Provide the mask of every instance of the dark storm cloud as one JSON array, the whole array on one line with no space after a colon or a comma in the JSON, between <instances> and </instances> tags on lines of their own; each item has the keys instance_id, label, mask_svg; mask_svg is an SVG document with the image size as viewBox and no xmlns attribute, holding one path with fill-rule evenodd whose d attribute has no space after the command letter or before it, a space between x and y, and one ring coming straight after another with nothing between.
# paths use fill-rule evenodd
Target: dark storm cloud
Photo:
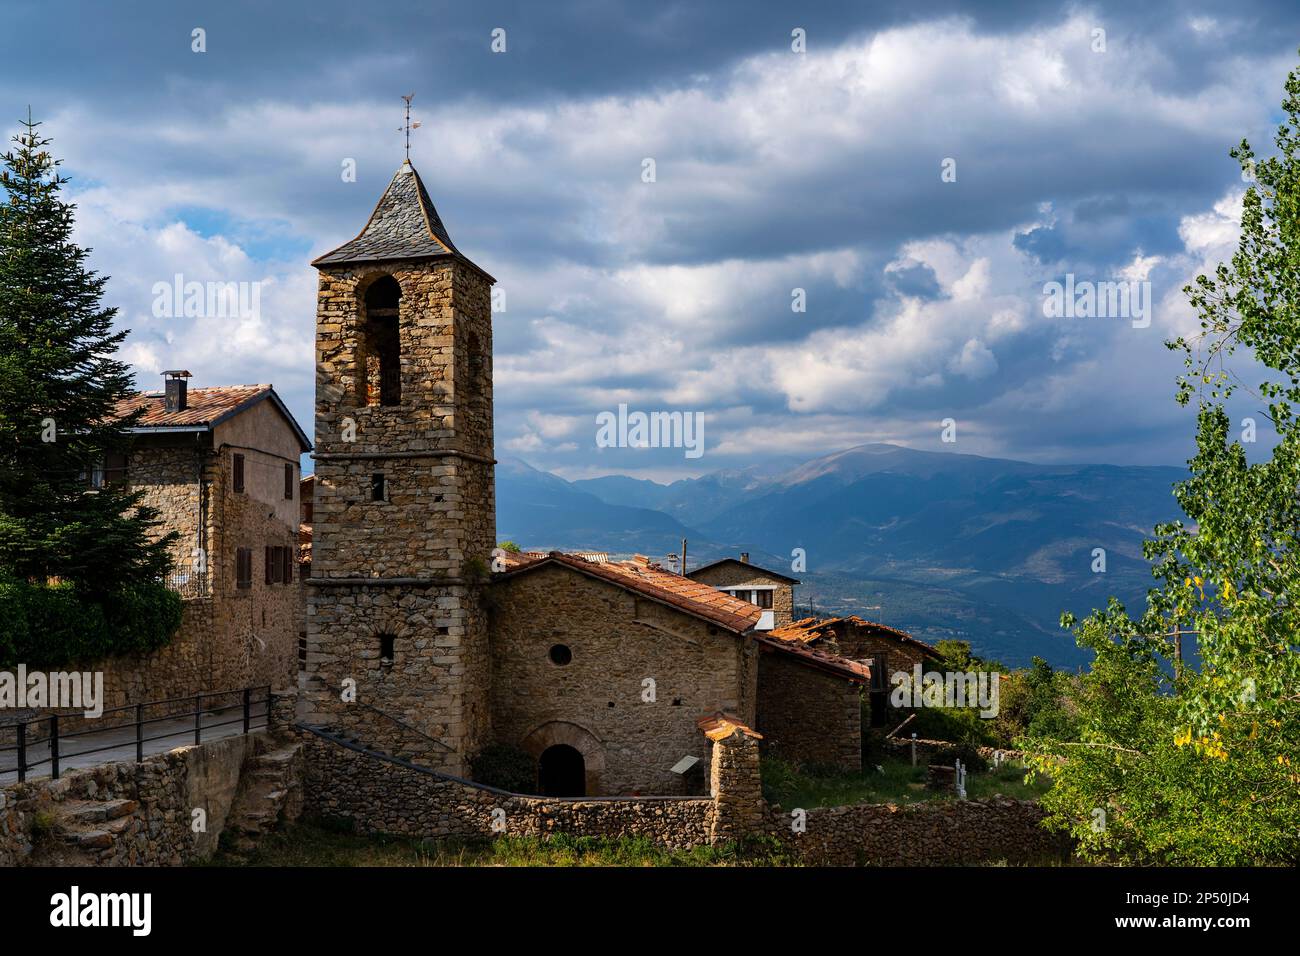
<instances>
[{"instance_id":1,"label":"dark storm cloud","mask_svg":"<svg viewBox=\"0 0 1300 956\"><path fill-rule=\"evenodd\" d=\"M1222 253L1232 217L1214 208L1243 184L1225 152L1245 134L1265 147L1300 26L1295 4L969 3L828 3L806 10L775 3L354 4L68 5L52 20L47 3L10 3L0 44L0 100L10 129L29 103L47 119L82 203L81 223L135 332L132 359L143 376L176 363L206 363L207 378L252 381L275 377L302 421L310 421L313 276L306 259L355 235L400 160L400 93L416 91L415 158L457 243L498 278L510 304L496 316L498 439L541 465L582 470L619 459L590 452L586 422L621 396L649 407L702 409L735 450L768 446L918 435L946 411L959 410L984 451L1033 457L1179 460L1190 432L1167 400L1173 369L1159 341L1182 321L1177 292L1186 275ZM232 330L150 323L149 288L178 271L269 280L264 322ZM1095 280L1148 274L1159 308L1152 328L1047 321L1042 314L1042 283L1068 273ZM807 57L789 52L792 28L807 30ZM508 53L489 52L493 28L506 29ZM190 52L193 28L206 30L207 53ZM1094 29L1105 29L1107 52L1090 51ZM657 161L656 182L640 181L645 158ZM944 159L956 160L956 183L940 179ZM791 311L793 289L805 292L807 311ZM356 160L356 183L339 178L345 161Z\"/></svg>"}]
</instances>

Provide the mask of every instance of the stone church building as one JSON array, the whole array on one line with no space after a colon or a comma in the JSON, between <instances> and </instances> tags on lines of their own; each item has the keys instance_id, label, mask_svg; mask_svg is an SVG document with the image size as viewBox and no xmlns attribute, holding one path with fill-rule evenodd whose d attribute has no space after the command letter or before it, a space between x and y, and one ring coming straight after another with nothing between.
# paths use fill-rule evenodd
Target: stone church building
<instances>
[{"instance_id":1,"label":"stone church building","mask_svg":"<svg viewBox=\"0 0 1300 956\"><path fill-rule=\"evenodd\" d=\"M473 758L491 744L519 748L535 758L540 792L558 795L682 794L703 792L711 742L704 730L721 714L763 736L764 745L792 759L861 767L863 687L871 682L869 664L758 627L765 609L735 595L735 583L684 577L643 558L611 562L602 555L505 555L495 548L491 275L457 249L410 161L398 170L359 235L313 262L319 273L316 337L315 475L311 506L310 577L306 579L306 670L303 720L453 774L469 777Z\"/></svg>"}]
</instances>

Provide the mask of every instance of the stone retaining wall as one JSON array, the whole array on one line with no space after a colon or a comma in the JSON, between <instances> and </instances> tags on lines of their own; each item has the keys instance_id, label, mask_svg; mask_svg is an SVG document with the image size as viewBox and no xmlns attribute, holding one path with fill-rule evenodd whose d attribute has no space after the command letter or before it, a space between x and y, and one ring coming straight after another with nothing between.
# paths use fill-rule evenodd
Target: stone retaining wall
<instances>
[{"instance_id":1,"label":"stone retaining wall","mask_svg":"<svg viewBox=\"0 0 1300 956\"><path fill-rule=\"evenodd\" d=\"M214 851L236 797L244 767L259 743L259 734L226 738L147 757L142 763L119 762L66 773L57 781L44 778L0 788L0 866L64 864L105 866L128 865L161 866L183 864L204 859ZM205 830L194 832L195 809L205 811Z\"/></svg>"}]
</instances>

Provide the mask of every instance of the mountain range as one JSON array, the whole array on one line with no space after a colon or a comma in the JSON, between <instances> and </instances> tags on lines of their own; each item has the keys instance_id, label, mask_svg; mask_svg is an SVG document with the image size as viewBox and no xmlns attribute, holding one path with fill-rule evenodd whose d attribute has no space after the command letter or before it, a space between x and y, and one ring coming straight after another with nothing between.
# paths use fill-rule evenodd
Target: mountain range
<instances>
[{"instance_id":1,"label":"mountain range","mask_svg":"<svg viewBox=\"0 0 1300 956\"><path fill-rule=\"evenodd\" d=\"M570 481L510 458L497 467L498 535L528 550L588 549L663 558L687 539L689 567L747 550L756 563L800 578L795 598L800 611L852 613L908 630L924 640L955 638L970 641L975 652L1011 666L1025 666L1034 655L1071 669L1088 658L1057 625L1062 610L1085 613L1115 595L1136 609L1153 582L1140 546L1156 524L1181 517L1171 487L1187 473L1171 466L1043 465L963 454L919 451L891 444L868 444L829 454L786 468L728 470L665 484L619 475ZM1094 570L1098 548L1104 549L1105 572ZM798 548L806 555L804 568L793 567Z\"/></svg>"}]
</instances>

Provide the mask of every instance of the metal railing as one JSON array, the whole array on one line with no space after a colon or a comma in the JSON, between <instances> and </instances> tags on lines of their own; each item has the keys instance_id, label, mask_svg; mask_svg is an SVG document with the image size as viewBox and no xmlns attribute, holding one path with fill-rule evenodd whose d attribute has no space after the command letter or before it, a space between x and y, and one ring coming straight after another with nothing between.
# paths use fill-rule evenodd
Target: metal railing
<instances>
[{"instance_id":1,"label":"metal railing","mask_svg":"<svg viewBox=\"0 0 1300 956\"><path fill-rule=\"evenodd\" d=\"M255 720L265 721L269 714L271 686L254 687L146 702L104 709L101 719L110 715L132 713L133 720L71 732L60 731L60 715L53 714L0 727L4 732L13 727L16 739L12 746L0 746L0 774L16 769L18 782L24 782L29 771L49 764L51 779L59 779L61 762L73 758L125 748L132 743L129 739L115 739L102 746L67 752L65 747L69 741L108 735L118 736L128 728L134 728L135 761L143 761L145 744L177 737L191 738L195 746L202 742L203 732L240 724L242 734L249 733ZM145 729L167 721L176 721L192 717L185 728L147 736ZM157 716L145 717L146 709L183 703L187 706ZM221 698L231 699L232 703L214 707L204 703ZM43 748L48 752L43 758L31 759L31 750ZM238 710L232 719L204 720L205 716L221 718L227 713ZM11 767L3 757L10 752L16 755L16 765ZM48 728L48 735L40 736L39 731Z\"/></svg>"},{"instance_id":2,"label":"metal railing","mask_svg":"<svg viewBox=\"0 0 1300 956\"><path fill-rule=\"evenodd\" d=\"M164 583L167 588L180 594L182 598L202 598L210 595L208 572L173 572L164 579Z\"/></svg>"}]
</instances>

